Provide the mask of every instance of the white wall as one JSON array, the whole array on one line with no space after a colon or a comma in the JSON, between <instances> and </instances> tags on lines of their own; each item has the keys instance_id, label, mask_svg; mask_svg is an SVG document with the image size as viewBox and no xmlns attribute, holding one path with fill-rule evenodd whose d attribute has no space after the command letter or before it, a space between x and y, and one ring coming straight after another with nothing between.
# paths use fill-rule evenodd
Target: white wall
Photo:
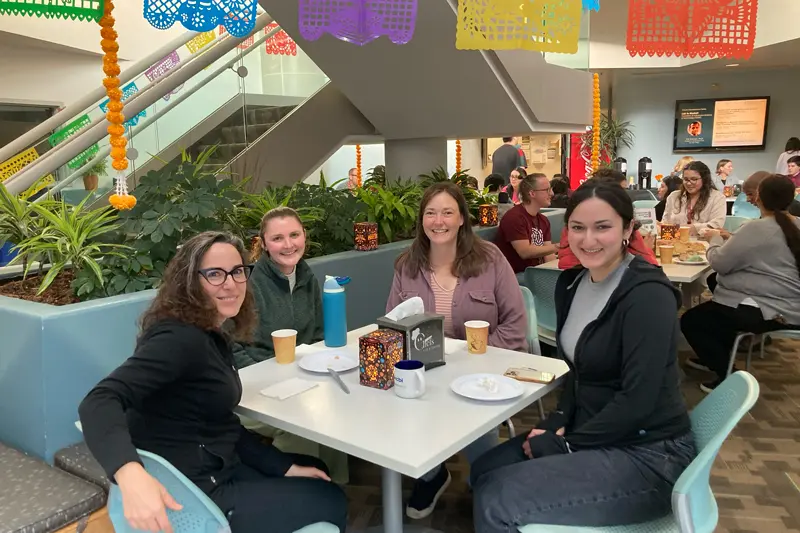
<instances>
[{"instance_id":1,"label":"white wall","mask_svg":"<svg viewBox=\"0 0 800 533\"><path fill-rule=\"evenodd\" d=\"M620 74L615 79L613 96L615 113L619 119L633 123L636 140L633 150L622 149L619 154L628 159L629 167L645 155L653 159L654 173L667 174L682 155L672 152L675 100L732 97L771 96L771 100L767 131L766 151L703 153L690 155L705 162L713 169L719 159L725 158L733 160L736 177L745 178L757 170L772 170L789 137L800 136L800 125L797 118L800 113L800 100L797 96L797 88L800 84L800 69L781 71L739 70L728 69L715 73L671 73L667 75L635 76Z\"/></svg>"}]
</instances>

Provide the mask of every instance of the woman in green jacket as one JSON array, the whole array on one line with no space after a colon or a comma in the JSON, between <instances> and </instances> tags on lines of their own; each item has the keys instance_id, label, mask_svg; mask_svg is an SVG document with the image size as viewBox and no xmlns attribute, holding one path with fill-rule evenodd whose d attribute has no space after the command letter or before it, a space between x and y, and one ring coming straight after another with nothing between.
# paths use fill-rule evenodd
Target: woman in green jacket
<instances>
[{"instance_id":1,"label":"woman in green jacket","mask_svg":"<svg viewBox=\"0 0 800 533\"><path fill-rule=\"evenodd\" d=\"M248 282L256 303L258 322L251 344L235 346L234 354L237 367L242 368L275 356L271 333L281 329L293 329L297 331L297 344L310 344L323 340L322 296L319 282L304 258L306 237L305 230L296 211L287 207L279 207L269 211L263 216L260 227L258 246L253 258L255 265ZM321 458L330 469L333 481L342 484L348 481L347 458L346 454L251 420L244 420L245 427L273 438L273 444L284 452L301 453Z\"/></svg>"}]
</instances>

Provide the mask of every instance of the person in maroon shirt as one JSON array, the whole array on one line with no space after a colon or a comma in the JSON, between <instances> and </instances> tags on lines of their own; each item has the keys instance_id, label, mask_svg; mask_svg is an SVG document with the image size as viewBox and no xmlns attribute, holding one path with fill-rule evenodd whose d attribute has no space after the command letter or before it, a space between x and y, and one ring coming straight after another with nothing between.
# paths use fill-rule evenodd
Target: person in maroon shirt
<instances>
[{"instance_id":1,"label":"person in maroon shirt","mask_svg":"<svg viewBox=\"0 0 800 533\"><path fill-rule=\"evenodd\" d=\"M540 213L541 209L549 206L553 195L552 189L546 175L534 174L521 181L519 187L519 196L523 203L515 206L504 215L500 222L495 239L495 243L507 259L516 274L521 275L527 267L538 265L555 258L559 245L551 243L551 232L549 219Z\"/></svg>"}]
</instances>

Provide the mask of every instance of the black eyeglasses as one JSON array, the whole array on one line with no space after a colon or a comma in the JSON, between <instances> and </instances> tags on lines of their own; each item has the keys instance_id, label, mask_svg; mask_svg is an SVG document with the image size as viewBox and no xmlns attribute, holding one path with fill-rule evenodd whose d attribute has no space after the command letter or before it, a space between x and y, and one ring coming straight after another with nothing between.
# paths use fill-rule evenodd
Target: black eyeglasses
<instances>
[{"instance_id":1,"label":"black eyeglasses","mask_svg":"<svg viewBox=\"0 0 800 533\"><path fill-rule=\"evenodd\" d=\"M238 265L230 271L227 271L221 268L208 268L198 270L198 273L205 278L208 283L215 286L219 286L224 284L229 276L237 283L243 283L247 281L253 268L253 265Z\"/></svg>"}]
</instances>

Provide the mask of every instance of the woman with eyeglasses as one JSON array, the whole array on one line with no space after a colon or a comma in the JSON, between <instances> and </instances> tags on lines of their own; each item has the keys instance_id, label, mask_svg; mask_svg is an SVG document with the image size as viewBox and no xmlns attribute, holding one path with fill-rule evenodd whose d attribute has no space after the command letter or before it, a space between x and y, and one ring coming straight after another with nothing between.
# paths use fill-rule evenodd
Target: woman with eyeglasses
<instances>
[{"instance_id":1,"label":"woman with eyeglasses","mask_svg":"<svg viewBox=\"0 0 800 533\"><path fill-rule=\"evenodd\" d=\"M319 282L303 257L306 249L306 233L298 213L290 207L278 207L269 211L262 217L257 245L254 255L253 273L249 280L259 318L256 324L252 341L234 345L234 355L237 368L243 368L275 356L271 332L283 329L297 330L297 344L312 344L323 339L322 295ZM348 460L346 454L279 429L270 427L253 420L242 418L246 428L273 439L273 444L283 451L300 453L322 459L330 470L332 479L339 484L346 484L349 480Z\"/></svg>"},{"instance_id":2,"label":"woman with eyeglasses","mask_svg":"<svg viewBox=\"0 0 800 533\"><path fill-rule=\"evenodd\" d=\"M142 330L133 355L91 390L78 409L87 445L108 476L121 490L125 517L133 529L152 532L171 531L166 510L180 511L183 507L143 467L136 448L149 451L166 459L213 500L229 520L232 533L254 533L267 530L277 533L289 533L316 522L330 522L345 532L347 504L343 491L330 481L323 464L315 458L286 454L244 429L234 411L242 396L242 385L233 361L232 339L245 340L251 334L256 318L255 303L246 283L252 268L244 262L244 246L239 239L222 232L204 232L187 241L168 265L156 297L141 319Z\"/></svg>"},{"instance_id":3,"label":"woman with eyeglasses","mask_svg":"<svg viewBox=\"0 0 800 533\"><path fill-rule=\"evenodd\" d=\"M714 186L709 167L700 161L692 161L683 169L683 180L679 189L671 193L667 198L662 219L662 223L686 225L690 226L693 235L702 236L710 229L718 229L723 228L727 212L726 197L718 190Z\"/></svg>"}]
</instances>

